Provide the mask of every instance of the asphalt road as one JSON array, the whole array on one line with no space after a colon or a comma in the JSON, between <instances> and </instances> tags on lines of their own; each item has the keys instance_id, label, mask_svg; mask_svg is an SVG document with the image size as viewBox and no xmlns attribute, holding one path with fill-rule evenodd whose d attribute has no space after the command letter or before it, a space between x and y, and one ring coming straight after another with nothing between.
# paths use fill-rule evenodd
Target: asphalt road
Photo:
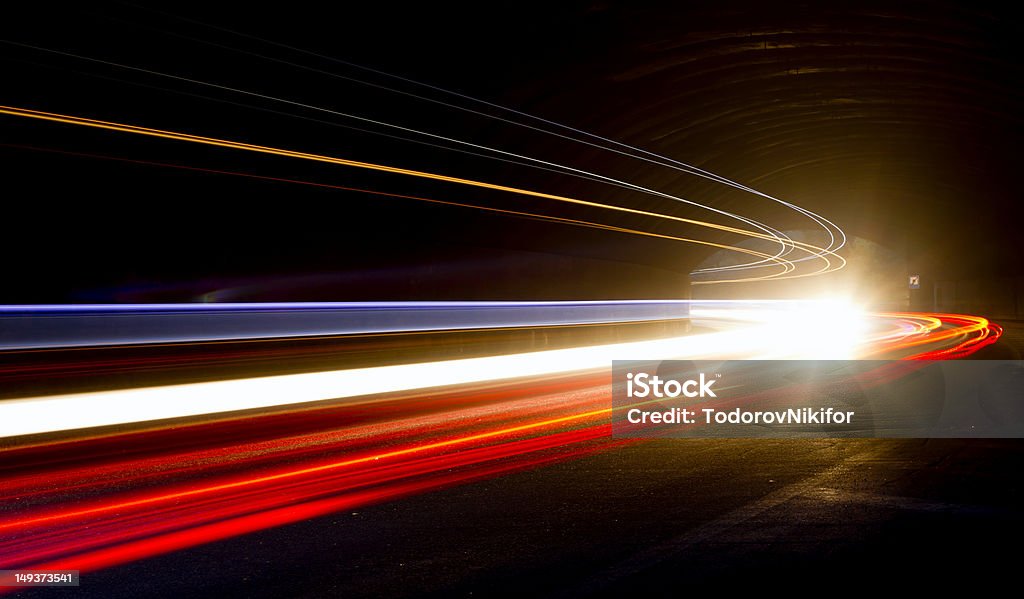
<instances>
[{"instance_id":1,"label":"asphalt road","mask_svg":"<svg viewBox=\"0 0 1024 599\"><path fill-rule=\"evenodd\" d=\"M990 584L1016 580L1018 554L1005 551L1000 541L1018 539L1024 531L1023 442L899 440L811 441L666 440L650 442L563 464L287 526L84 576L78 596L368 596L588 596L640 591L676 595L697 589L714 590L779 585L817 592L856 587L881 588L894 577L917 589L940 588L954 581Z\"/></svg>"},{"instance_id":2,"label":"asphalt road","mask_svg":"<svg viewBox=\"0 0 1024 599\"><path fill-rule=\"evenodd\" d=\"M600 596L638 593L668 595L736 589L763 590L782 588L787 593L827 593L852 590L946 590L958 582L982 591L1019 581L1018 540L1024 537L1024 440L649 440L589 457L252 534L83 576L80 589L30 590L25 596L129 597L236 596L260 597L371 596ZM1022 350L1021 324L1010 323L1006 337L979 357L1008 358Z\"/></svg>"}]
</instances>

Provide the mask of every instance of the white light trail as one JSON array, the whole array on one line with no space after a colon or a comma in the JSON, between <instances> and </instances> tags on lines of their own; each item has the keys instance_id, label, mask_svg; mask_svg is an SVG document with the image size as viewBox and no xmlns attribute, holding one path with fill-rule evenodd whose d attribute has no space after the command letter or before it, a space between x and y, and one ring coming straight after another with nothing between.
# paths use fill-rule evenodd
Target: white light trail
<instances>
[{"instance_id":1,"label":"white light trail","mask_svg":"<svg viewBox=\"0 0 1024 599\"><path fill-rule=\"evenodd\" d=\"M730 309L735 306L724 301L693 315L697 318L713 317L715 309L735 320L726 330L680 337L485 357L297 374L82 393L0 401L0 438L7 437L300 404L325 400L355 398L457 385L607 369L613 360L706 359L821 359L824 353L834 357L851 357L860 341L861 324L851 329L822 328L825 323L862 321L864 316L838 303L774 302L774 309L746 314ZM747 321L738 326L736 320Z\"/></svg>"}]
</instances>

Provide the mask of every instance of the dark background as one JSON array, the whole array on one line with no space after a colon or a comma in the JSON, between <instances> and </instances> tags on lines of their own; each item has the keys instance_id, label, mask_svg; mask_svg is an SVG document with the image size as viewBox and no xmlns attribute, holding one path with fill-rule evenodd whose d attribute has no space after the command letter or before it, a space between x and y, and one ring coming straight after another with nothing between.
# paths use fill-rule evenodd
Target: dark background
<instances>
[{"instance_id":1,"label":"dark background","mask_svg":"<svg viewBox=\"0 0 1024 599\"><path fill-rule=\"evenodd\" d=\"M173 3L165 10L501 103L699 165L822 213L855 237L883 248L923 276L924 290L940 279L989 295L1022 276L1018 185L1021 132L1021 15L988 3L738 3L481 3L474 9L454 5ZM1017 581L1018 557L1001 541L1021 536L1021 446L1015 441L863 440L700 441L654 443L248 535L92 574L80 593L102 596L524 595L662 594L779 584L790 590L906 587L948 590L950 582L1000 586ZM259 174L595 219L602 214L399 177L0 116L4 266L0 302L313 299L676 297L686 293L686 274L711 255L693 246L371 195L119 161L126 159ZM421 93L421 88L124 4L39 5L4 8L2 38L236 87L491 144L622 177L800 230L809 224L765 204L677 173L330 77L182 38L188 36ZM0 103L383 162L699 216L671 203L549 173L435 150L336 126L352 122L314 111L6 44L0 52ZM782 283L743 289L749 296L787 292ZM1015 352L1023 346L1018 328L1007 328ZM625 218L627 226L663 226ZM267 109L336 123L296 119Z\"/></svg>"},{"instance_id":2,"label":"dark background","mask_svg":"<svg viewBox=\"0 0 1024 599\"><path fill-rule=\"evenodd\" d=\"M355 82L351 78L515 118L520 118L326 58L331 57L509 106L709 169L825 215L851 235L891 250L927 281L1021 276L1021 207L1016 184L1022 129L1020 12L982 3L766 3L742 2L616 2L330 5L292 1L288 6L184 2L154 10L133 4L41 5L15 9L0 28L4 40L174 75L177 79L7 43L1 46L2 103L445 173L701 218L709 214L664 200L566 176L376 135L405 134L319 111L182 80L193 79L429 131L618 177L764 220L783 230L803 230L811 223L760 200L678 172ZM126 162L133 160L249 173L596 220L676 235L728 240L696 230L410 178L3 116L0 120L0 153L5 179L2 302L319 299L466 299L676 297L687 294L687 274L711 253L698 246L360 193ZM785 283L744 288L747 296L777 294ZM315 52L315 57L224 29Z\"/></svg>"}]
</instances>

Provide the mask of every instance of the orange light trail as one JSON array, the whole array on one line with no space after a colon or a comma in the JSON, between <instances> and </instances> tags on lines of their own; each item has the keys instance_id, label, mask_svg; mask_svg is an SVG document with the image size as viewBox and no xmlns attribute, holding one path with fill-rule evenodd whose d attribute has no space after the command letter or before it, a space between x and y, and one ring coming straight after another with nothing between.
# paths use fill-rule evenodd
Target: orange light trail
<instances>
[{"instance_id":1,"label":"orange light trail","mask_svg":"<svg viewBox=\"0 0 1024 599\"><path fill-rule=\"evenodd\" d=\"M237 481L119 503L105 504L94 508L60 513L53 515L9 522L0 522L0 530L25 527L48 522L117 511L149 504L172 501L188 497L230 490L333 470L399 457L481 441L514 434L609 415L612 408L604 408L586 412L450 439L407 447L397 450L373 454L318 466L287 471L272 475L245 479Z\"/></svg>"},{"instance_id":2,"label":"orange light trail","mask_svg":"<svg viewBox=\"0 0 1024 599\"><path fill-rule=\"evenodd\" d=\"M199 425L193 438L223 457L220 480L194 487L176 481L180 468L162 472L172 490L146 493L133 500L101 501L86 509L47 509L45 516L8 519L0 530L0 563L37 563L55 559L76 564L76 569L89 570L172 550L168 539L179 539L181 548L242 532L223 523L245 520L261 523L250 531L299 520L346 506L356 506L558 461L621 444L610 439L605 377L589 375L551 382L506 384L501 392L455 392L452 406L428 392L421 407L434 415L388 434L373 422L329 434L327 446L319 441L323 433L284 439L254 453L248 441L226 446L202 432L210 425ZM156 448L153 458L182 465L208 481L211 469L206 459L196 463L196 452L178 446L170 456ZM309 420L319 428L334 420L344 423L357 413L380 414L379 410L358 406L339 406ZM231 480L223 478L241 463L258 471L269 456L280 466ZM73 462L65 467L68 481L82 481L94 476L89 467L80 470ZM26 479L0 479L0 489L24 496ZM123 471L129 462L135 473L139 458L115 456L109 467ZM319 464L314 461L343 450L351 457ZM462 422L476 432L448 436ZM291 416L269 415L271 429ZM405 440L405 446L382 452L378 447ZM575 401L552 401L571 388ZM32 485L46 484L46 497L58 489L41 478ZM98 439L70 443L86 447L106 442ZM350 451L353 442L370 448L362 454ZM144 443L150 432L128 434ZM316 506L335 506L329 511L308 511ZM306 442L313 442L304 453L293 453ZM58 452L74 462L76 452ZM283 520L269 517L275 513L291 515ZM90 528L89 536L78 533L82 526ZM29 449L30 453L48 450L43 446ZM509 420L520 420L519 424L500 424ZM415 443L406 441L424 436L428 437ZM407 397L396 404L410 405Z\"/></svg>"},{"instance_id":3,"label":"orange light trail","mask_svg":"<svg viewBox=\"0 0 1024 599\"><path fill-rule=\"evenodd\" d=\"M433 198L415 195L394 193L304 180L269 176L243 172L204 168L175 164L131 159L77 152L68 152L46 148L27 147L34 150L139 164L221 175L242 177L273 182L293 184L333 190L354 192L398 199L404 199L453 207L472 209L517 217L529 218L570 225L701 245L747 254L771 262L783 269L779 275L791 272L796 268L793 262L765 253L737 246L733 246L702 240L621 227L579 219L574 219L543 214Z\"/></svg>"},{"instance_id":4,"label":"orange light trail","mask_svg":"<svg viewBox=\"0 0 1024 599\"><path fill-rule=\"evenodd\" d=\"M35 506L11 512L0 523L0 561L12 567L94 570L347 509L579 457L628 442L610 438L609 384L606 374L584 373L547 378L470 385L464 389L425 390L367 403L341 404L189 425L172 431L148 430L29 446L4 453L11 465L0 478L0 500L18 498ZM997 339L1000 329L981 317L941 314L893 313L883 317L904 324L899 333L886 333L877 341L891 353L932 343L957 344L904 357L916 360L965 355ZM865 377L865 383L883 384L914 370L890 363ZM250 435L265 429L272 437L257 443L242 435L225 444L217 432L233 426ZM79 492L77 504L63 505L63 498ZM127 455L116 449L127 444L140 450ZM110 490L111 476L128 489Z\"/></svg>"},{"instance_id":5,"label":"orange light trail","mask_svg":"<svg viewBox=\"0 0 1024 599\"><path fill-rule=\"evenodd\" d=\"M397 167L235 141L75 116L0 105L0 114L114 131L206 145L365 169L488 189L560 202L693 225L786 245L821 259L825 264L818 270L810 273L790 274L796 268L791 261L765 254L754 254L784 266L783 271L763 276L711 281L694 282L694 284L728 283L771 279L776 280L814 276L841 269L847 261L833 251L806 243L790 240L781 240L777 237L744 229L703 221L609 204L605 204L537 191ZM749 255L751 251L723 245L723 249L736 250ZM835 265L826 255L831 256L837 261Z\"/></svg>"},{"instance_id":6,"label":"orange light trail","mask_svg":"<svg viewBox=\"0 0 1024 599\"><path fill-rule=\"evenodd\" d=\"M998 337L1002 328L992 324L984 317L955 314L883 313L879 316L912 322L917 321L922 322L923 331L915 333L908 338L901 338L891 342L882 344L866 355L874 355L916 347L927 344L937 344L956 338L978 334L984 339L990 330ZM939 330L945 324L955 325L947 330ZM932 352L925 352L925 355L933 355ZM999 334L995 332L998 327ZM955 348L947 351L953 352Z\"/></svg>"}]
</instances>

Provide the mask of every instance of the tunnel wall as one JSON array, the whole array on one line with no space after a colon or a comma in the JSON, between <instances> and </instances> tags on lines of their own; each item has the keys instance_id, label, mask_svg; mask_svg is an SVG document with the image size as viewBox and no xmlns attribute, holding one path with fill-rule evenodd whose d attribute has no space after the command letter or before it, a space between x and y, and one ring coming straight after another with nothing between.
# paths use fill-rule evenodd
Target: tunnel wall
<instances>
[{"instance_id":1,"label":"tunnel wall","mask_svg":"<svg viewBox=\"0 0 1024 599\"><path fill-rule=\"evenodd\" d=\"M949 280L936 282L933 290L936 311L981 315L990 318L1024 320L1024 276L1015 276L978 279Z\"/></svg>"}]
</instances>

